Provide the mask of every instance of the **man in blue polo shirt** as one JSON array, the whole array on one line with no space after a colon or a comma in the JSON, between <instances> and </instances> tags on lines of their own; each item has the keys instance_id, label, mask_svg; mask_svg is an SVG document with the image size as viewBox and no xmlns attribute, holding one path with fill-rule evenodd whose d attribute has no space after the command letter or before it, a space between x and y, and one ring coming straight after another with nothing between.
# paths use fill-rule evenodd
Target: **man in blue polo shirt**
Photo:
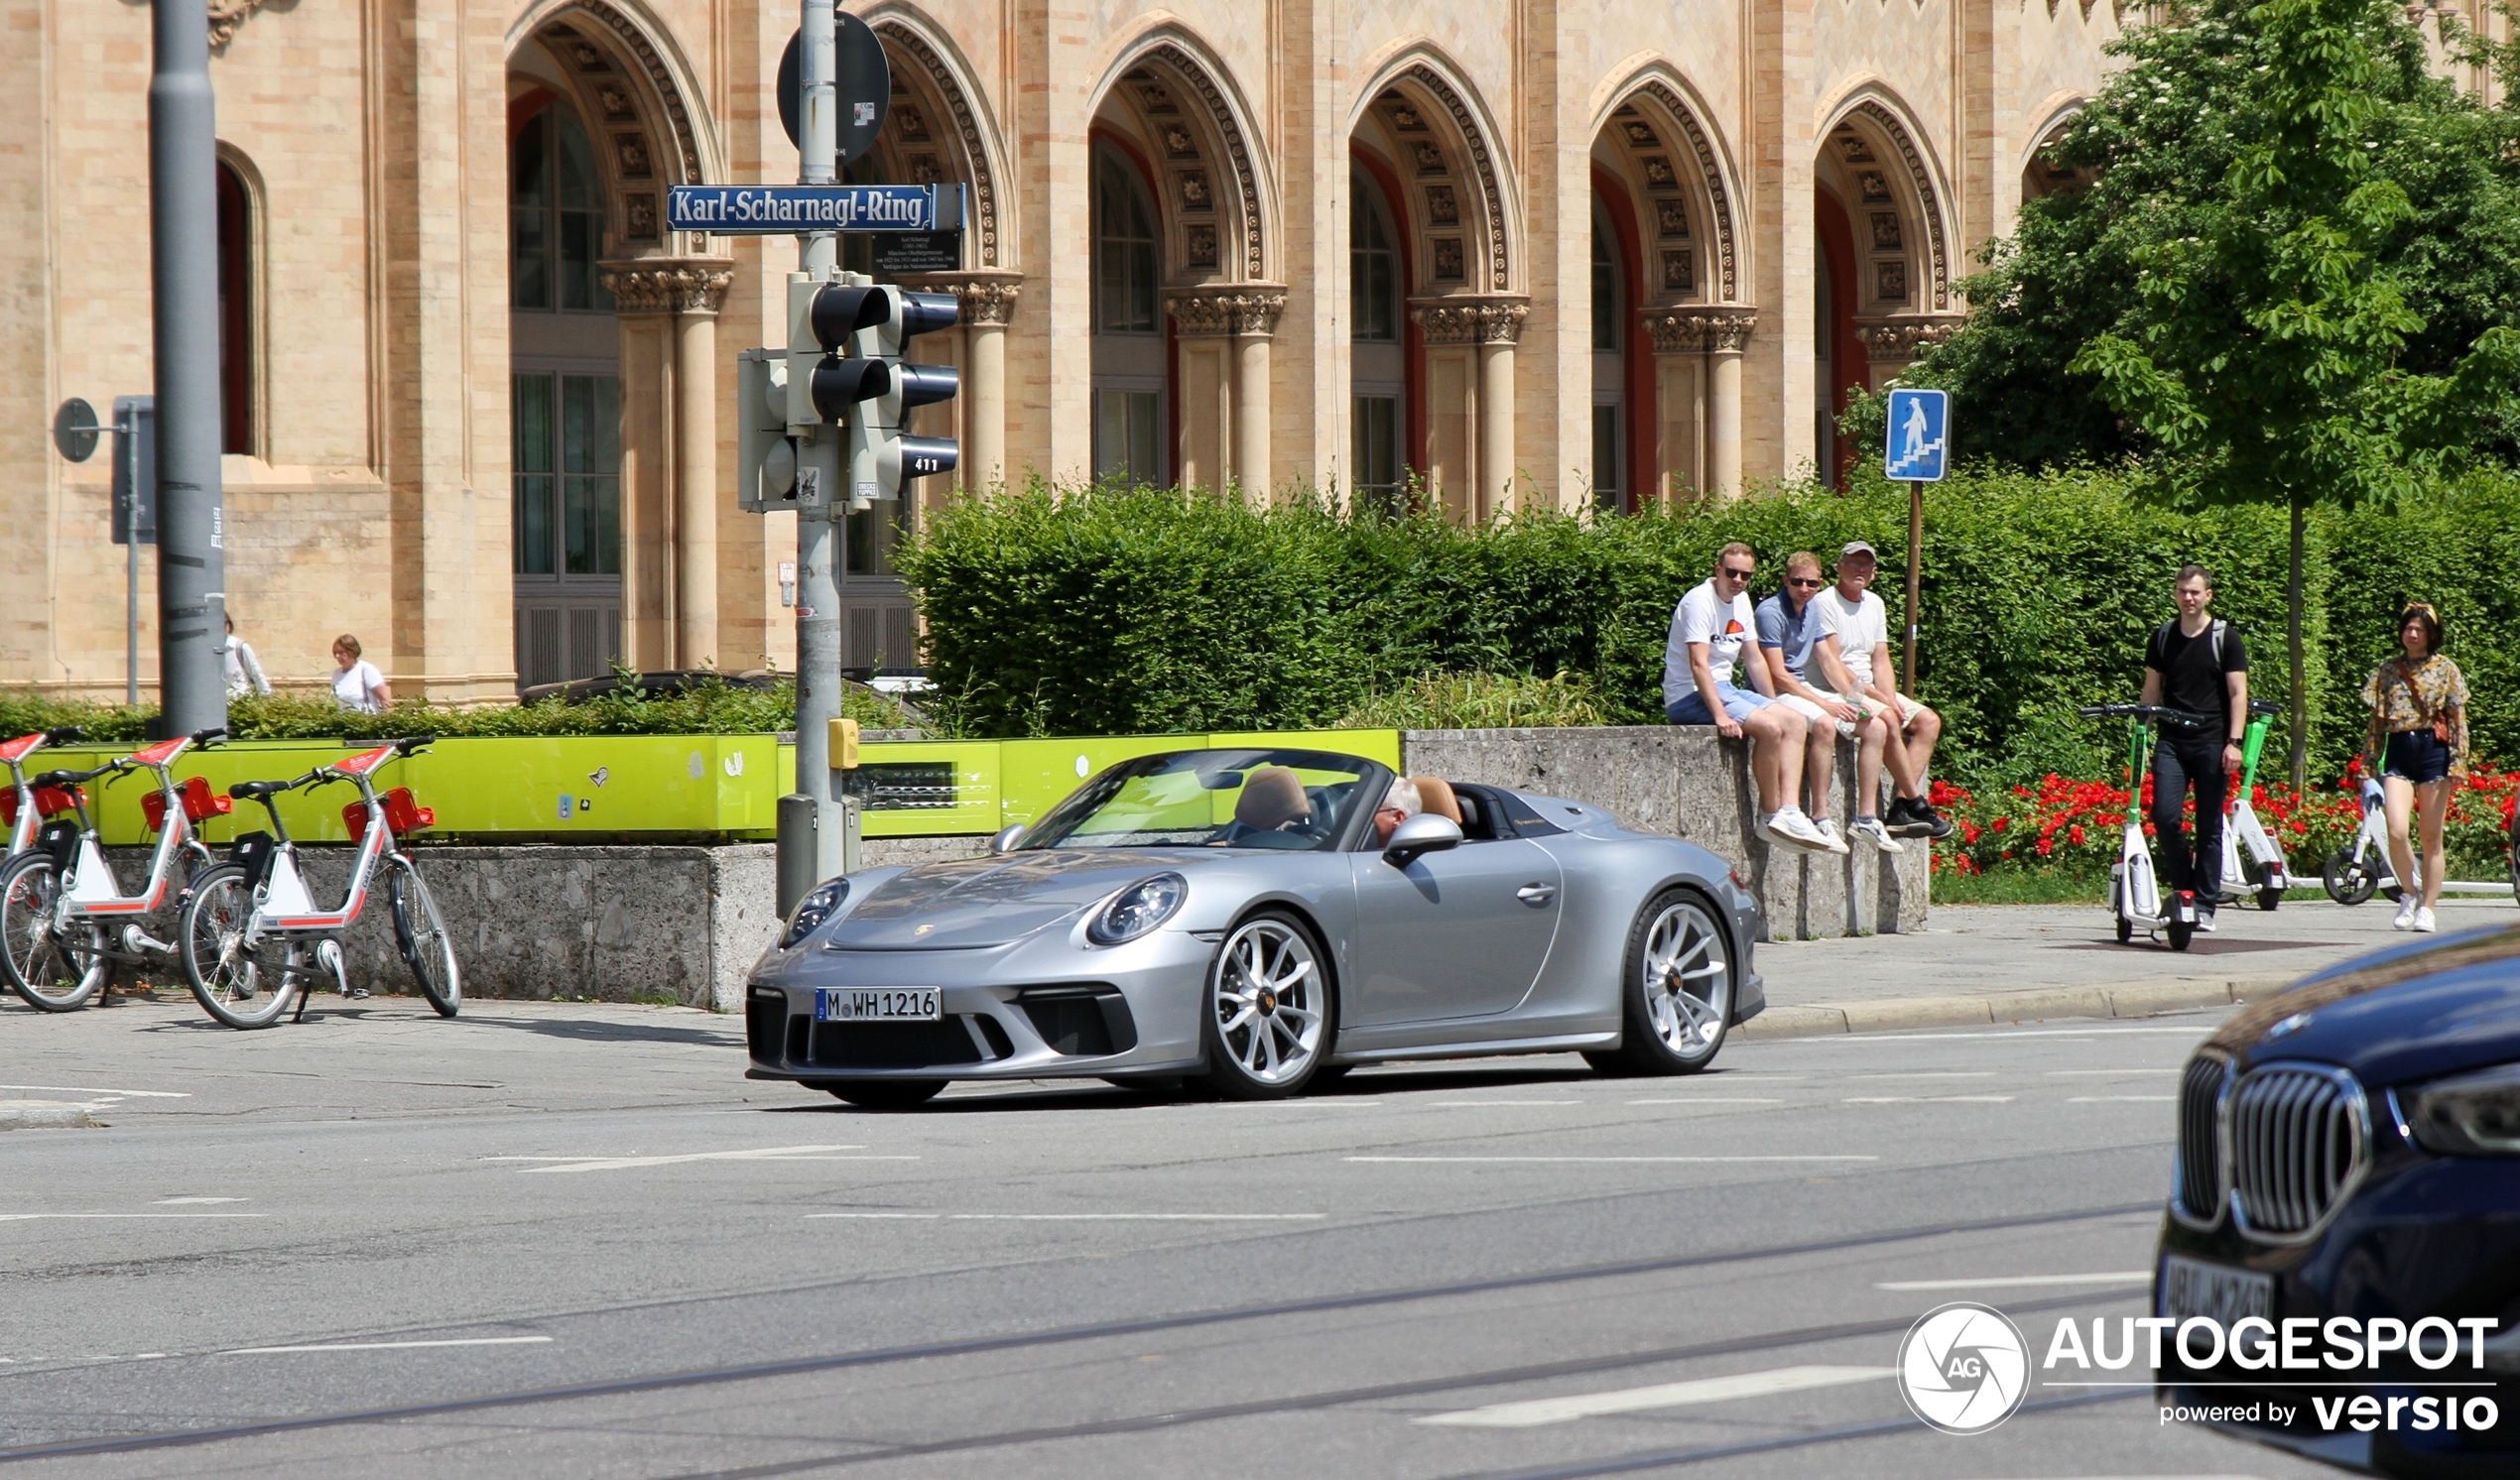
<instances>
[{"instance_id":1,"label":"man in blue polo shirt","mask_svg":"<svg viewBox=\"0 0 2520 1480\"><path fill-rule=\"evenodd\" d=\"M1835 744L1841 722L1854 725L1863 774L1876 773L1889 731L1885 720L1809 681L1809 663L1820 630L1812 600L1827 583L1816 554L1799 551L1788 556L1784 585L1755 608L1754 621L1758 642L1758 661L1765 663L1776 700L1803 715L1811 725L1804 769L1811 803L1808 813L1823 831L1837 837L1834 820L1828 814ZM1877 814L1866 812L1861 802L1846 836L1864 841L1880 853L1893 854L1904 851Z\"/></svg>"}]
</instances>

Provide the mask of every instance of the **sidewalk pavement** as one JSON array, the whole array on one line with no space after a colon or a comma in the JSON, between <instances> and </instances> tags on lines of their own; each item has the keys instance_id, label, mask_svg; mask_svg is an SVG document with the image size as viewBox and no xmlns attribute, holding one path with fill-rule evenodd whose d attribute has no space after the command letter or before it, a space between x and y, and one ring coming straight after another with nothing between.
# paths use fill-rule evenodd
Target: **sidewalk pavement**
<instances>
[{"instance_id":1,"label":"sidewalk pavement","mask_svg":"<svg viewBox=\"0 0 2520 1480\"><path fill-rule=\"evenodd\" d=\"M2378 898L2355 908L2290 899L2272 914L2235 906L2219 911L2215 933L2195 935L2188 952L2174 952L2163 942L2114 943L2114 922L2104 906L1935 906L1923 932L1761 944L1753 960L1764 981L1768 1009L1735 1032L1743 1039L1769 1039L2059 1018L2126 1017L2226 1005L2269 994L2320 968L2413 938L2390 927L2395 907ZM2442 932L2520 924L2511 899L2445 897L2438 914Z\"/></svg>"}]
</instances>

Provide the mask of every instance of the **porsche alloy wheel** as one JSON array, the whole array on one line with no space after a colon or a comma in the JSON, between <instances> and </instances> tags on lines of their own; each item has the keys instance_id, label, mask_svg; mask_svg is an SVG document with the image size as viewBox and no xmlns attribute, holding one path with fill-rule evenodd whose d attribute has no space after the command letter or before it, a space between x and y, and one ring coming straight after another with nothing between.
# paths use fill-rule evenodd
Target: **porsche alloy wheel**
<instances>
[{"instance_id":1,"label":"porsche alloy wheel","mask_svg":"<svg viewBox=\"0 0 2520 1480\"><path fill-rule=\"evenodd\" d=\"M1216 1090L1229 1098L1281 1098L1299 1093L1313 1076L1329 1042L1331 996L1319 951L1308 928L1288 915L1272 912L1254 916L1235 928L1222 944L1209 971L1208 1079Z\"/></svg>"},{"instance_id":2,"label":"porsche alloy wheel","mask_svg":"<svg viewBox=\"0 0 2520 1480\"><path fill-rule=\"evenodd\" d=\"M1674 889L1657 896L1640 914L1631 931L1622 996L1623 1042L1616 1051L1585 1054L1595 1067L1610 1072L1668 1074L1697 1072L1711 1062L1725 1038L1733 1006L1735 970L1728 938L1702 898L1688 890Z\"/></svg>"}]
</instances>

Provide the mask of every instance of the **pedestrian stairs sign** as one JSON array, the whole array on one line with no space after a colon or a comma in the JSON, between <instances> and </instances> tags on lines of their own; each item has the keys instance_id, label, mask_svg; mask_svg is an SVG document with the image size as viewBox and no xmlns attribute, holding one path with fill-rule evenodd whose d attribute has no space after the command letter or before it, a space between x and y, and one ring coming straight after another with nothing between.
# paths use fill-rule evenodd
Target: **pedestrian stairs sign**
<instances>
[{"instance_id":1,"label":"pedestrian stairs sign","mask_svg":"<svg viewBox=\"0 0 2520 1480\"><path fill-rule=\"evenodd\" d=\"M1885 450L1885 474L1893 480L1943 481L1948 463L1948 393L1942 390L1901 388L1889 390L1887 444Z\"/></svg>"}]
</instances>

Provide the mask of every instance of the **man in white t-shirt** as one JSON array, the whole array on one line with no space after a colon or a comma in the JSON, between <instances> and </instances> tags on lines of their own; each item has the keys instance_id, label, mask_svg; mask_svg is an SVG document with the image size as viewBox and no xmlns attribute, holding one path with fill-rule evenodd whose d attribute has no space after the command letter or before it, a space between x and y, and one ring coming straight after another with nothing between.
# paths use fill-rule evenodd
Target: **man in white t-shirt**
<instances>
[{"instance_id":1,"label":"man in white t-shirt","mask_svg":"<svg viewBox=\"0 0 2520 1480\"><path fill-rule=\"evenodd\" d=\"M1809 724L1799 712L1773 701L1763 662L1748 668L1756 691L1740 689L1732 682L1745 644L1753 641L1754 613L1746 593L1755 573L1755 555L1748 545L1734 542L1718 552L1714 575L1686 594L1676 608L1668 641L1663 686L1667 718L1674 724L1710 724L1724 739L1748 738L1758 806L1754 831L1761 840L1807 850L1846 852L1846 844L1813 824L1798 803Z\"/></svg>"},{"instance_id":2,"label":"man in white t-shirt","mask_svg":"<svg viewBox=\"0 0 2520 1480\"><path fill-rule=\"evenodd\" d=\"M1894 688L1884 603L1869 588L1877 572L1877 556L1868 543L1858 540L1842 547L1835 583L1814 599L1820 633L1813 646L1813 660L1830 685L1851 704L1894 721L1896 731L1877 760L1858 754L1857 806L1879 803L1881 764L1890 767L1897 794L1882 820L1890 834L1948 836L1952 825L1929 805L1923 783L1941 727L1939 714ZM1858 722L1840 722L1841 733L1854 736ZM1859 813L1855 823L1859 828L1867 817Z\"/></svg>"}]
</instances>

